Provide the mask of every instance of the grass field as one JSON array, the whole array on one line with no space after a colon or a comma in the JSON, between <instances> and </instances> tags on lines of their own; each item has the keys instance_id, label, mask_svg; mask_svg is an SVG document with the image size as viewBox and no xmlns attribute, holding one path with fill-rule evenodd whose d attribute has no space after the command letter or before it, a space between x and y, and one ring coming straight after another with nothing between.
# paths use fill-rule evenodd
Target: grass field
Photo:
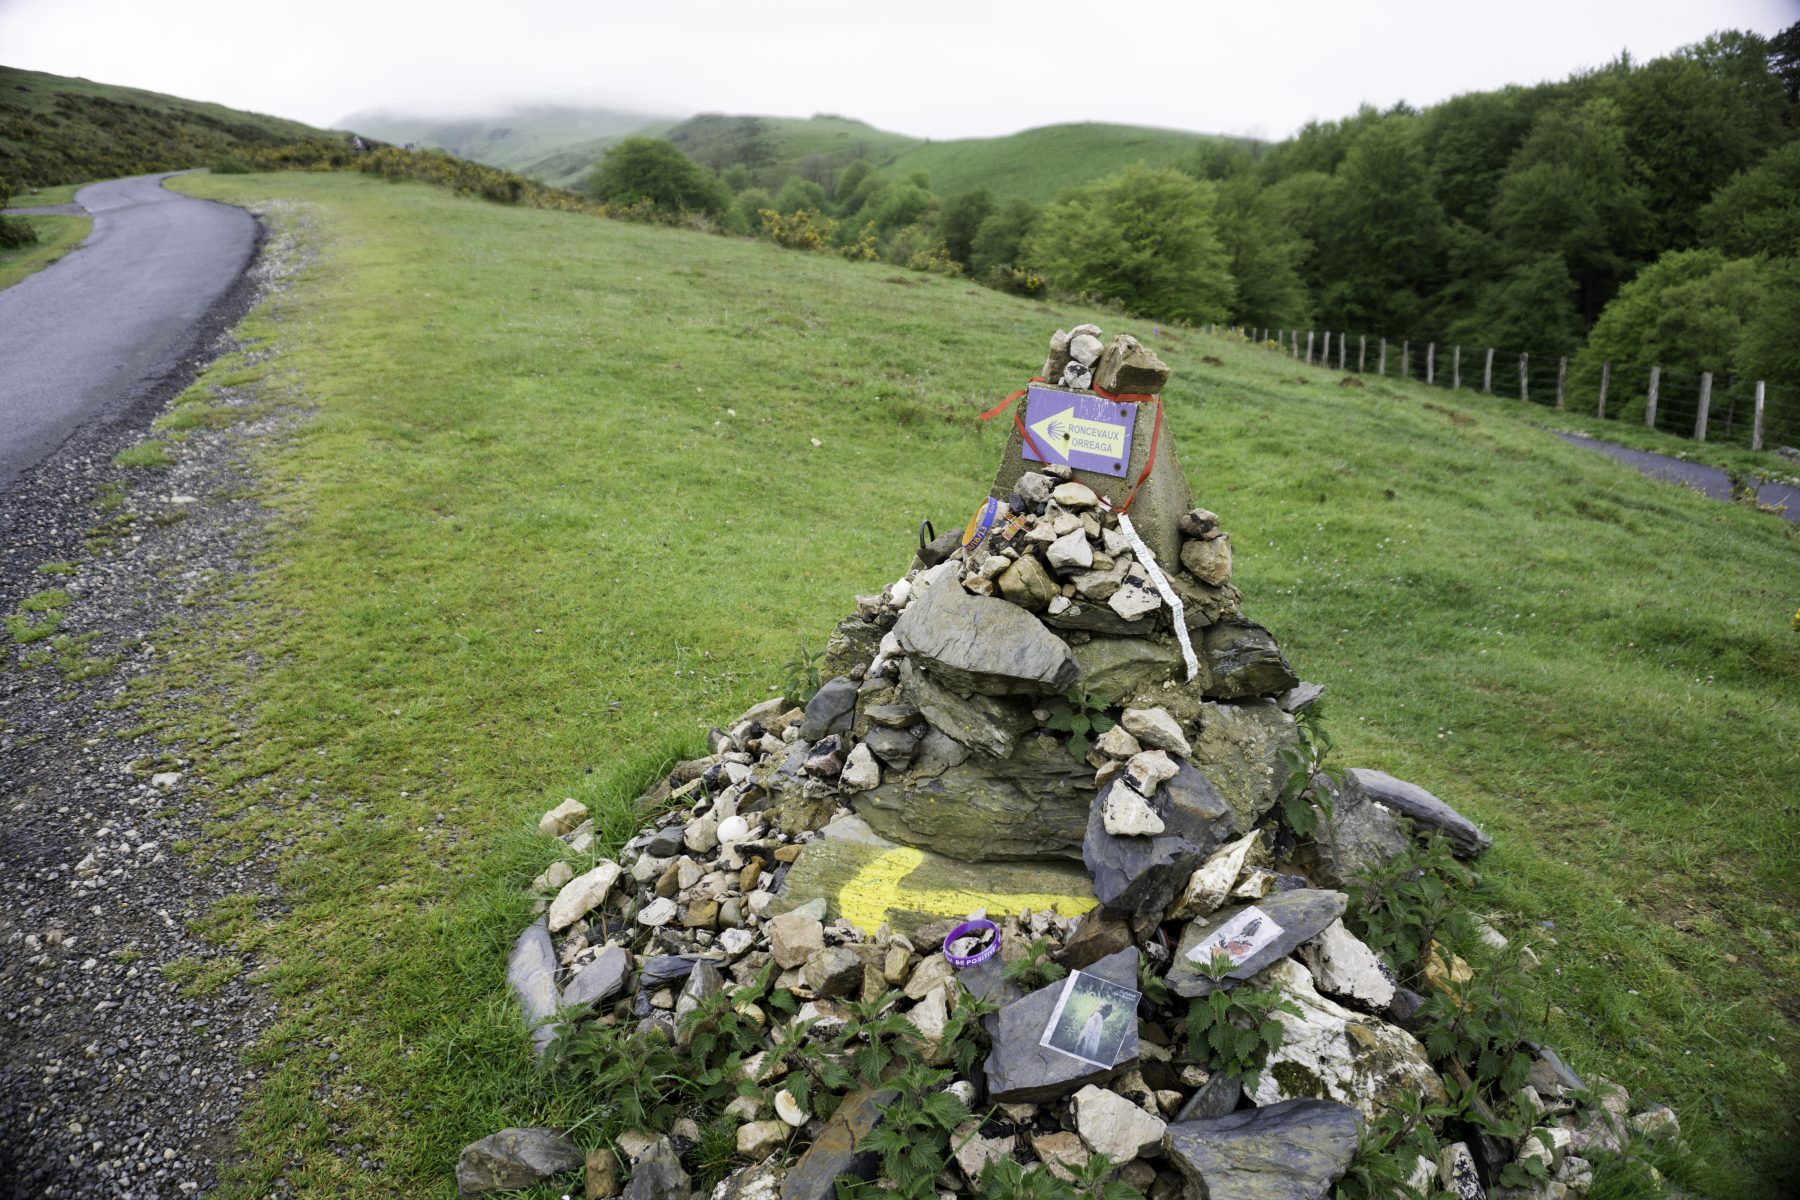
<instances>
[{"instance_id":1,"label":"grass field","mask_svg":"<svg viewBox=\"0 0 1800 1200\"><path fill-rule=\"evenodd\" d=\"M35 216L12 219L26 221L37 231L39 241L31 245L0 251L0 288L10 287L27 276L48 266L78 247L92 229L92 218L78 216Z\"/></svg>"},{"instance_id":2,"label":"grass field","mask_svg":"<svg viewBox=\"0 0 1800 1200\"><path fill-rule=\"evenodd\" d=\"M71 183L30 189L23 189L12 194L10 204L14 207L48 207L74 203L74 194L87 185L86 183Z\"/></svg>"},{"instance_id":3,"label":"grass field","mask_svg":"<svg viewBox=\"0 0 1800 1200\"><path fill-rule=\"evenodd\" d=\"M996 138L972 138L915 145L891 160L885 171L900 176L919 169L929 172L935 193L946 197L985 186L997 197L1020 196L1047 203L1064 188L1114 174L1140 161L1153 166L1176 166L1190 158L1198 145L1215 139L1208 135L1182 131L1098 123L1051 125Z\"/></svg>"},{"instance_id":4,"label":"grass field","mask_svg":"<svg viewBox=\"0 0 1800 1200\"><path fill-rule=\"evenodd\" d=\"M260 467L265 499L281 515L250 605L209 633L187 632L142 692L223 800L199 863L280 844L282 893L217 924L273 986L280 1020L256 1056L263 1081L244 1130L245 1167L221 1195L265 1196L280 1176L301 1196L450 1196L457 1149L503 1125L582 1124L582 1097L557 1093L534 1071L504 991L504 950L530 911L521 887L550 857L534 819L566 794L589 798L623 834L628 800L669 757L699 751L703 729L767 695L797 644L816 648L853 600L904 570L920 518L953 525L985 491L1004 433L973 416L1037 369L1050 330L1102 314L1038 305L954 281L687 233L507 207L355 176L183 177L179 190L244 203L296 198L315 263L250 321L280 352L250 373L313 413ZM1800 636L1792 630L1800 541L1787 523L1651 482L1520 422L1498 402L1373 381L1363 388L1250 348L1181 331L1156 343L1175 370L1168 416L1197 495L1232 530L1248 611L1274 630L1305 677L1328 684L1338 760L1416 779L1486 824L1498 843L1484 866L1505 927L1533 934L1552 1039L1573 1063L1677 1107L1695 1153L1674 1174L1719 1196L1777 1197L1794 1168L1797 967L1794 780L1800 772ZM201 679L231 684L235 701L165 700ZM245 364L227 360L213 375L243 387Z\"/></svg>"}]
</instances>

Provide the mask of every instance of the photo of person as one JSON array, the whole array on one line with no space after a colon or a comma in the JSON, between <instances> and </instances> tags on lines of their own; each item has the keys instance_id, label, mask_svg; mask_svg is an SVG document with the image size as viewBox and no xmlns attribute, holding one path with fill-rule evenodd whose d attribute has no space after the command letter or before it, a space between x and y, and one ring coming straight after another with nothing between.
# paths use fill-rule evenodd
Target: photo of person
<instances>
[{"instance_id":1,"label":"photo of person","mask_svg":"<svg viewBox=\"0 0 1800 1200\"><path fill-rule=\"evenodd\" d=\"M1234 967L1242 964L1260 949L1274 941L1282 932L1282 928L1258 907L1253 905L1236 915L1198 943L1188 954L1190 961L1208 965L1216 954L1222 954L1229 958Z\"/></svg>"},{"instance_id":2,"label":"photo of person","mask_svg":"<svg viewBox=\"0 0 1800 1200\"><path fill-rule=\"evenodd\" d=\"M1139 992L1096 976L1077 971L1068 976L1039 1044L1045 1047L1101 1067L1113 1067L1126 1036L1136 1026Z\"/></svg>"}]
</instances>

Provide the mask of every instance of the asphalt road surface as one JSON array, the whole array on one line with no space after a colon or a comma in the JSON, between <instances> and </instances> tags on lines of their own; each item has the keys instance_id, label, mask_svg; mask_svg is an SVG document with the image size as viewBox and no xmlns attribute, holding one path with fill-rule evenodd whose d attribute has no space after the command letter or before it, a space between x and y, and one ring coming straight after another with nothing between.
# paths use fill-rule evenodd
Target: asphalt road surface
<instances>
[{"instance_id":1,"label":"asphalt road surface","mask_svg":"<svg viewBox=\"0 0 1800 1200\"><path fill-rule=\"evenodd\" d=\"M1730 484L1728 476L1720 469L1660 454L1625 447L1591 438L1559 432L1557 436L1571 444L1599 451L1654 478L1689 486L1714 499L1730 500ZM1764 483L1758 487L1758 500L1765 505L1786 505L1785 518L1800 523L1800 488L1784 483Z\"/></svg>"},{"instance_id":2,"label":"asphalt road surface","mask_svg":"<svg viewBox=\"0 0 1800 1200\"><path fill-rule=\"evenodd\" d=\"M48 457L80 430L123 417L148 398L159 398L180 378L211 330L212 318L242 277L256 249L259 225L243 210L179 195L160 187L166 173L111 181L82 188L75 200L93 216L93 231L78 250L0 293L0 508L23 474Z\"/></svg>"}]
</instances>

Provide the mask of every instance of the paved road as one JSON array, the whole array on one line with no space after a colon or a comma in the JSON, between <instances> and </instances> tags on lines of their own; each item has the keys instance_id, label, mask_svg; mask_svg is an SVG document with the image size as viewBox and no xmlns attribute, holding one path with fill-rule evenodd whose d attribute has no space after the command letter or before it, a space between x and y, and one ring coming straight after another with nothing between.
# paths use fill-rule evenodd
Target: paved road
<instances>
[{"instance_id":1,"label":"paved road","mask_svg":"<svg viewBox=\"0 0 1800 1200\"><path fill-rule=\"evenodd\" d=\"M0 293L0 505L23 473L49 456L79 429L123 415L178 374L207 331L207 318L236 285L254 254L258 230L254 218L239 209L178 195L161 188L163 174L93 184L77 193L76 201L93 216L94 228L79 250Z\"/></svg>"},{"instance_id":2,"label":"paved road","mask_svg":"<svg viewBox=\"0 0 1800 1200\"><path fill-rule=\"evenodd\" d=\"M1557 432L1557 436L1568 443L1602 452L1652 477L1689 486L1714 499L1730 500L1729 478L1723 470L1651 452L1638 450L1564 432ZM1789 484L1767 483L1759 486L1758 497L1766 505L1786 504L1785 518L1800 523L1800 488Z\"/></svg>"}]
</instances>

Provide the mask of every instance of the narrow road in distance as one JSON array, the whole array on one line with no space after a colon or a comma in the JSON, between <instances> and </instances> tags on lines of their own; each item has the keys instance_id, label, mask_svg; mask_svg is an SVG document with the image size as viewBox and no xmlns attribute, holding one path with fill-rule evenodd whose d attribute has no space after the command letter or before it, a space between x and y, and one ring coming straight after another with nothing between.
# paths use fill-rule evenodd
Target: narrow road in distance
<instances>
[{"instance_id":1,"label":"narrow road in distance","mask_svg":"<svg viewBox=\"0 0 1800 1200\"><path fill-rule=\"evenodd\" d=\"M1724 470L1657 453L1630 448L1592 438L1556 431L1556 436L1569 443L1601 452L1651 477L1688 486L1716 500L1730 500L1730 480ZM1762 483L1758 489L1758 500L1765 505L1786 505L1785 518L1800 523L1800 487L1782 483Z\"/></svg>"},{"instance_id":2,"label":"narrow road in distance","mask_svg":"<svg viewBox=\"0 0 1800 1200\"><path fill-rule=\"evenodd\" d=\"M119 417L178 373L208 332L206 319L240 280L257 247L258 223L246 211L165 191L160 173L94 184L79 191L75 201L93 217L93 231L78 250L0 293L0 515L19 478L85 426Z\"/></svg>"}]
</instances>

